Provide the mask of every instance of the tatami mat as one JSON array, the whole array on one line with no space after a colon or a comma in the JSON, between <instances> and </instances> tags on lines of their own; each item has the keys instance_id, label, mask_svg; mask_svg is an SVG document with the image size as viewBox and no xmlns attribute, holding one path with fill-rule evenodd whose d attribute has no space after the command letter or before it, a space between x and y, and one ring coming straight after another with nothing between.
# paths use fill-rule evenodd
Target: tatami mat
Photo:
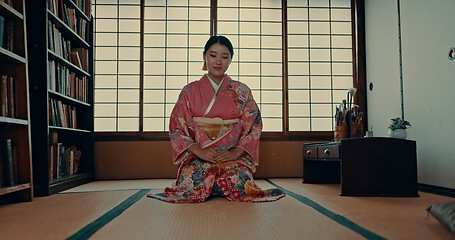
<instances>
[{"instance_id":1,"label":"tatami mat","mask_svg":"<svg viewBox=\"0 0 455 240\"><path fill-rule=\"evenodd\" d=\"M184 240L199 239L247 239L251 240L264 239L363 239L361 236L338 224L309 207L290 197L286 197L276 202L251 204L253 203L230 202L225 199L215 199L199 204L171 204L148 198L142 199L93 235L92 239L180 239Z\"/></svg>"},{"instance_id":2,"label":"tatami mat","mask_svg":"<svg viewBox=\"0 0 455 240\"><path fill-rule=\"evenodd\" d=\"M31 239L50 240L54 239L58 240L65 239L79 230L89 223L102 216L116 206L136 192L135 190L130 190L126 191L96 192L85 193L58 194L47 197L43 197L35 198L32 202L8 204L0 206L0 239L5 240L24 240Z\"/></svg>"},{"instance_id":3,"label":"tatami mat","mask_svg":"<svg viewBox=\"0 0 455 240\"><path fill-rule=\"evenodd\" d=\"M340 186L336 184L303 184L299 179L271 179L274 183L291 191L309 198L328 209L345 217L365 228L388 239L455 239L455 234L447 230L432 217L428 215L425 209L432 204L440 202L453 201L453 198L423 192L419 192L420 197L361 197L339 196Z\"/></svg>"},{"instance_id":4,"label":"tatami mat","mask_svg":"<svg viewBox=\"0 0 455 240\"><path fill-rule=\"evenodd\" d=\"M420 197L401 198L387 197L355 197L339 196L340 185L336 184L305 184L298 178L282 179L257 180L258 185L263 189L281 187L289 194L277 202L259 203L249 203L231 202L224 198L216 198L200 204L172 204L145 197L147 193L158 192L171 185L175 179L120 180L112 181L96 181L47 197L35 198L33 202L9 204L0 206L0 239L68 239L113 239L301 239L455 239L455 235L443 227L432 217L427 215L425 209L433 203L451 201L451 198L419 191Z\"/></svg>"},{"instance_id":5,"label":"tatami mat","mask_svg":"<svg viewBox=\"0 0 455 240\"><path fill-rule=\"evenodd\" d=\"M62 192L63 193L85 192L96 191L112 191L116 190L149 189L163 189L166 187L171 186L172 183L175 182L175 179L140 179L138 180L112 180L96 181L85 184Z\"/></svg>"}]
</instances>

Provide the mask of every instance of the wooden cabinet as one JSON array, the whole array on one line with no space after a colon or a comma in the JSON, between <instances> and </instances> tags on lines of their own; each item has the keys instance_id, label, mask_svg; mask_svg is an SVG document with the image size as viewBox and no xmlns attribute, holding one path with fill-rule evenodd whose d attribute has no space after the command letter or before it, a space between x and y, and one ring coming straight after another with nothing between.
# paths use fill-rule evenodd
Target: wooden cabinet
<instances>
[{"instance_id":1,"label":"wooden cabinet","mask_svg":"<svg viewBox=\"0 0 455 240\"><path fill-rule=\"evenodd\" d=\"M304 170L303 168L304 176L303 183L340 183L340 142L330 142L328 143L320 143L304 144L303 150L304 162Z\"/></svg>"},{"instance_id":2,"label":"wooden cabinet","mask_svg":"<svg viewBox=\"0 0 455 240\"><path fill-rule=\"evenodd\" d=\"M93 177L93 146L94 142L93 103L93 36L90 0L25 0L26 10L30 14L27 18L28 30L27 35L28 41L30 85L31 109L31 122L34 187L36 196L46 196L91 181Z\"/></svg>"},{"instance_id":3,"label":"wooden cabinet","mask_svg":"<svg viewBox=\"0 0 455 240\"><path fill-rule=\"evenodd\" d=\"M407 197L418 197L417 174L416 145L416 141L386 137L373 137L371 138L359 138L345 139L341 141L341 154L342 158L341 165L341 196L384 196Z\"/></svg>"},{"instance_id":4,"label":"wooden cabinet","mask_svg":"<svg viewBox=\"0 0 455 240\"><path fill-rule=\"evenodd\" d=\"M304 183L341 183L341 196L383 196L406 197L418 197L417 174L416 147L416 141L386 137L372 137L370 138L350 138L341 140L341 142L331 142L304 144L303 148L304 164Z\"/></svg>"},{"instance_id":5,"label":"wooden cabinet","mask_svg":"<svg viewBox=\"0 0 455 240\"><path fill-rule=\"evenodd\" d=\"M8 1L0 1L0 97L1 101L0 122L0 202L10 202L31 201L33 197L33 187L30 145L29 91L28 72L27 68L28 60L26 44L26 17L23 0L12 0Z\"/></svg>"}]
</instances>

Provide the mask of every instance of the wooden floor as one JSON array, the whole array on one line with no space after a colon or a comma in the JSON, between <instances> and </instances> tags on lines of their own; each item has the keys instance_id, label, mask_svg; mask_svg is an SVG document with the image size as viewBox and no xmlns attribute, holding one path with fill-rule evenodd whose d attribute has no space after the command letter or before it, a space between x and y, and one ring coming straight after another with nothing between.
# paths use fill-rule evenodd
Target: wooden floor
<instances>
[{"instance_id":1,"label":"wooden floor","mask_svg":"<svg viewBox=\"0 0 455 240\"><path fill-rule=\"evenodd\" d=\"M455 239L455 235L443 227L432 217L427 215L426 208L433 203L453 201L453 198L422 192L419 197L394 198L390 197L353 197L339 196L340 185L334 184L303 184L300 178L282 179L256 180L262 189L278 187L282 188L288 193L286 197L276 202L264 203L248 203L230 202L224 198L216 198L200 204L172 204L145 197L147 193L158 192L172 183L170 179L108 181L96 181L52 196L36 198L31 202L0 205L0 239L173 239L342 239Z\"/></svg>"}]
</instances>

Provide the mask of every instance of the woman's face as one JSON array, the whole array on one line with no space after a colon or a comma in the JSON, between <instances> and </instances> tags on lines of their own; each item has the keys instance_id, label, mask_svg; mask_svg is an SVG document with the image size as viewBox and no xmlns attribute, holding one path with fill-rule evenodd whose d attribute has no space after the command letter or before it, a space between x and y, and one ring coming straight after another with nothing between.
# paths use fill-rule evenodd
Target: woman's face
<instances>
[{"instance_id":1,"label":"woman's face","mask_svg":"<svg viewBox=\"0 0 455 240\"><path fill-rule=\"evenodd\" d=\"M207 51L204 57L205 59L208 71L208 75L214 80L218 82L223 78L230 64L231 60L231 55L229 50L226 46L216 43L210 47Z\"/></svg>"}]
</instances>

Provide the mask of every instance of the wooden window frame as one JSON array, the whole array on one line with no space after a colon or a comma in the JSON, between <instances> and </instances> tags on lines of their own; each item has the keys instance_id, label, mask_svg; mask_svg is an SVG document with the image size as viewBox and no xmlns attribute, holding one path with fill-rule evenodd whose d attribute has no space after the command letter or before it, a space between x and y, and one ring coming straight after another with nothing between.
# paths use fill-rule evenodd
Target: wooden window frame
<instances>
[{"instance_id":1,"label":"wooden window frame","mask_svg":"<svg viewBox=\"0 0 455 240\"><path fill-rule=\"evenodd\" d=\"M367 130L368 122L366 89L366 64L365 35L365 19L364 0L351 0L351 13L352 21L351 25L352 33L353 75L353 87L357 88L357 92L354 98L354 103L359 104L359 110L364 112L363 128ZM287 117L283 117L283 123L284 127L282 132L262 132L261 141L333 141L333 131L288 131L289 122ZM95 132L95 141L164 141L169 140L168 132L144 132L141 120L139 132ZM217 32L215 21L217 12L216 10L217 0L211 0L211 35ZM283 49L287 49L287 18L286 11L283 11L283 24L282 28L283 34ZM283 116L288 116L288 103L286 93L283 93ZM287 89L287 65L283 64L283 89ZM141 90L140 103L140 119L143 115L143 97ZM143 89L143 68L142 64L140 68L141 78L140 88ZM283 51L282 56L283 62L287 62L287 51ZM144 20L141 16L141 30L143 32ZM282 1L282 8L287 9L286 1ZM144 16L144 8L141 7L141 15ZM140 58L142 62L144 58L141 50ZM144 39L141 35L141 46L142 48ZM144 0L141 1L142 7L144 4Z\"/></svg>"}]
</instances>

